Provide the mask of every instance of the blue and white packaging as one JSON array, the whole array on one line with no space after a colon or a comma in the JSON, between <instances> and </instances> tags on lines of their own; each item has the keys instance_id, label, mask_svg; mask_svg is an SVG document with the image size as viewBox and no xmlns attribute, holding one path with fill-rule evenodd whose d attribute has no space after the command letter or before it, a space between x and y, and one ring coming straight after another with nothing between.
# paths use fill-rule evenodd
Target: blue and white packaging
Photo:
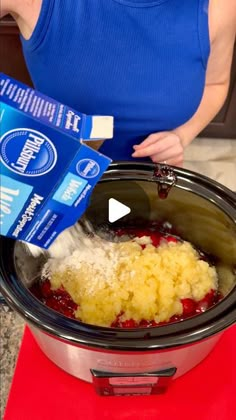
<instances>
[{"instance_id":1,"label":"blue and white packaging","mask_svg":"<svg viewBox=\"0 0 236 420\"><path fill-rule=\"evenodd\" d=\"M0 116L0 154L1 158L0 213L0 229L1 235L34 244L46 250L61 232L68 227L73 225L82 216L88 205L91 192L111 162L109 158L94 150L81 142L85 141L113 138L113 116L89 116L78 112L30 88L6 75L0 73L0 95L1 99Z\"/></svg>"}]
</instances>

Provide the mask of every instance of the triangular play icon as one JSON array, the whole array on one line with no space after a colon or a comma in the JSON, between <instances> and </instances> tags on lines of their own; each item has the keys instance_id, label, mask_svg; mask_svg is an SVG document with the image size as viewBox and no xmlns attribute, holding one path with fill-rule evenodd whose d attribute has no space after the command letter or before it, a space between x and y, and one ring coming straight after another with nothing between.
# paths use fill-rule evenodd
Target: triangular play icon
<instances>
[{"instance_id":1,"label":"triangular play icon","mask_svg":"<svg viewBox=\"0 0 236 420\"><path fill-rule=\"evenodd\" d=\"M131 209L127 206L125 205L113 198L111 198L109 199L108 210L108 219L110 223L113 223L118 220L125 216L131 212Z\"/></svg>"}]
</instances>

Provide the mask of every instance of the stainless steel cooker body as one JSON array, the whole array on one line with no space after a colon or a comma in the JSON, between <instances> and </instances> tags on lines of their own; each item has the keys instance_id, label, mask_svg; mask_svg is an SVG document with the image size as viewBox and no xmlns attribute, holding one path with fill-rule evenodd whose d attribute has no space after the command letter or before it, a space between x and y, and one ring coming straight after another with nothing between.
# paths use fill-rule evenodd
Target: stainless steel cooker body
<instances>
[{"instance_id":1,"label":"stainless steel cooker body","mask_svg":"<svg viewBox=\"0 0 236 420\"><path fill-rule=\"evenodd\" d=\"M159 182L154 164L124 163L111 165L93 192L91 200L86 216L99 225L107 224L107 201L112 197L131 207L131 213L124 218L122 224L143 223L144 219L165 222L173 226L183 238L190 241L196 246L215 257L228 267L228 274L221 274L219 287L224 296L223 300L209 310L202 314L184 321L158 327L125 330L92 326L65 317L42 304L29 292L28 287L36 277L43 262L27 255L22 244L1 237L2 252L1 257L1 290L8 304L25 319L42 351L56 364L67 372L86 381L93 382L98 393L102 395L147 394L163 392L174 378L181 376L202 361L215 346L223 331L236 322L236 205L235 194L212 180L183 169L171 168L175 176L175 186L170 176L161 180L170 191L167 199L161 200L157 193ZM144 194L147 201L143 208Z\"/></svg>"},{"instance_id":2,"label":"stainless steel cooker body","mask_svg":"<svg viewBox=\"0 0 236 420\"><path fill-rule=\"evenodd\" d=\"M103 395L108 395L134 393L141 393L140 387L145 388L142 393L148 394L157 393L167 388L172 380L184 374L200 363L212 350L221 336L221 333L196 343L166 350L150 350L134 352L135 351L114 351L80 346L58 339L53 336L46 334L37 328L31 326L31 330L39 346L51 361L64 370L74 376L89 382L93 382L98 392Z\"/></svg>"}]
</instances>

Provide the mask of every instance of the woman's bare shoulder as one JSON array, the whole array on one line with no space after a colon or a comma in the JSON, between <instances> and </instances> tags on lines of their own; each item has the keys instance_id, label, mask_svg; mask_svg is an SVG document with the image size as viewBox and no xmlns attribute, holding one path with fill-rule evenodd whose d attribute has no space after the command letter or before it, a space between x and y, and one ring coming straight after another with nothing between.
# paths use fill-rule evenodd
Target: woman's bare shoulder
<instances>
[{"instance_id":1,"label":"woman's bare shoulder","mask_svg":"<svg viewBox=\"0 0 236 420\"><path fill-rule=\"evenodd\" d=\"M1 17L7 14L11 14L16 21L22 34L26 38L30 37L37 22L39 16L42 3L43 0L1 0Z\"/></svg>"},{"instance_id":2,"label":"woman's bare shoulder","mask_svg":"<svg viewBox=\"0 0 236 420\"><path fill-rule=\"evenodd\" d=\"M14 16L18 16L19 12L24 10L26 3L33 3L26 0L1 0L1 12L0 10L1 15L0 16L2 17L6 15L7 14L11 14Z\"/></svg>"}]
</instances>

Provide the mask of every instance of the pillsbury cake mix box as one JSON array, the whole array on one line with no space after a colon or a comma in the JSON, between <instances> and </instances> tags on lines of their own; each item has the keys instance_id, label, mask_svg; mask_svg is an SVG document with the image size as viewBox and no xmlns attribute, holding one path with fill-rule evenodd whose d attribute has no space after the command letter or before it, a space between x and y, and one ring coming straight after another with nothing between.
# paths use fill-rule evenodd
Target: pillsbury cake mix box
<instances>
[{"instance_id":1,"label":"pillsbury cake mix box","mask_svg":"<svg viewBox=\"0 0 236 420\"><path fill-rule=\"evenodd\" d=\"M109 158L83 144L82 140L86 141L113 138L113 118L109 116L89 116L78 112L32 89L4 74L0 74L0 153L1 157L0 212L0 230L2 235L18 240L25 241L47 249L57 236L66 228L74 224L83 214L89 203L89 197L94 187L111 162Z\"/></svg>"}]
</instances>

